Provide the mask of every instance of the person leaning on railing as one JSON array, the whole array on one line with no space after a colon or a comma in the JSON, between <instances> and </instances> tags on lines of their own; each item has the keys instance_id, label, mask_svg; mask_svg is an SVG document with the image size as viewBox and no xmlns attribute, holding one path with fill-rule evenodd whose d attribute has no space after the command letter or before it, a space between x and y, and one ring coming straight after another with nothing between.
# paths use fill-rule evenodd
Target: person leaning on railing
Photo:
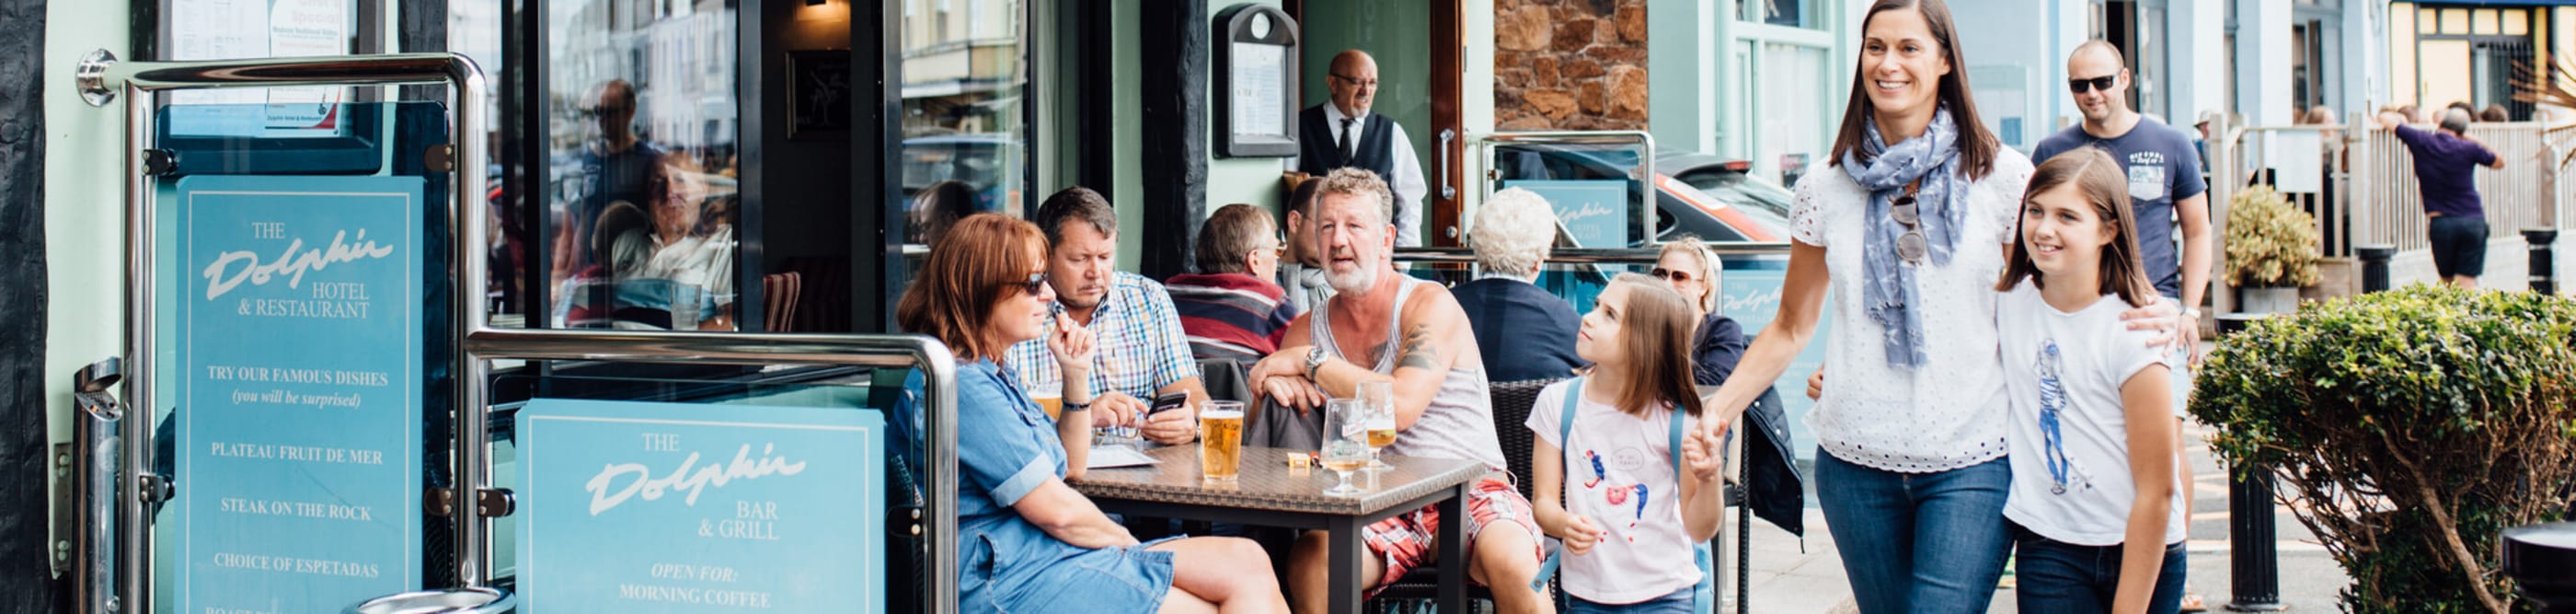
<instances>
[{"instance_id":1,"label":"person leaning on railing","mask_svg":"<svg viewBox=\"0 0 2576 614\"><path fill-rule=\"evenodd\" d=\"M2382 129L2391 131L2410 151L2426 215L2430 218L2427 230L2437 274L2444 282L2465 288L2475 288L2477 277L2483 274L2488 228L2483 216L2483 206L2474 181L2474 167L2479 166L2501 169L2504 161L2490 149L2465 134L2472 117L2464 108L2445 109L2437 132L2426 132L2403 123L2399 117L2382 113L2377 119Z\"/></svg>"},{"instance_id":2,"label":"person leaning on railing","mask_svg":"<svg viewBox=\"0 0 2576 614\"><path fill-rule=\"evenodd\" d=\"M1171 538L1143 544L1065 482L1082 477L1091 441L1091 421L1080 416L1094 399L1087 376L1094 357L1093 337L1067 320L1047 318L1055 295L1047 283L1045 242L1035 225L1001 215L979 214L962 219L933 247L919 275L899 301L897 319L905 331L932 336L948 346L957 358L958 490L959 605L969 611L1142 612L1288 611L1267 555L1255 542L1237 538ZM996 361L1015 343L1040 339L1064 374L1063 420L1051 420L1023 389L1013 365Z\"/></svg>"}]
</instances>

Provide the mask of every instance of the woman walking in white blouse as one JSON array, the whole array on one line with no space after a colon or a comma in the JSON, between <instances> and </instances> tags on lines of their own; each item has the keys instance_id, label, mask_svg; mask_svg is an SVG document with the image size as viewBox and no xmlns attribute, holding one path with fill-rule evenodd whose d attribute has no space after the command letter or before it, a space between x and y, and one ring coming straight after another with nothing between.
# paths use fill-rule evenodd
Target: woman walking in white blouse
<instances>
[{"instance_id":1,"label":"woman walking in white blouse","mask_svg":"<svg viewBox=\"0 0 2576 614\"><path fill-rule=\"evenodd\" d=\"M1778 314L1750 347L1733 378L1707 401L1711 428L1724 429L1777 378L1813 333L1831 289L1833 333L1827 340L1826 370L1834 373L1809 421L1820 441L1816 473L1819 501L1863 613L1984 613L2011 545L2002 513L2012 475L2004 460L2006 411L1992 287L2004 260L2032 163L1987 132L1976 113L1952 19L1942 0L1878 0L1868 11L1851 97L1830 158L1798 183L1792 211L1793 246Z\"/></svg>"}]
</instances>

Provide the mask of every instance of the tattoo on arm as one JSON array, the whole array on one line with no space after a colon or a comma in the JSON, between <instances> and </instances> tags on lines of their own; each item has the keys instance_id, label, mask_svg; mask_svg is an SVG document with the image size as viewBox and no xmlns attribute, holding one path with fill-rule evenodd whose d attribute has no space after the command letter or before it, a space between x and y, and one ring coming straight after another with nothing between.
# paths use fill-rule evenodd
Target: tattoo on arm
<instances>
[{"instance_id":1,"label":"tattoo on arm","mask_svg":"<svg viewBox=\"0 0 2576 614\"><path fill-rule=\"evenodd\" d=\"M1418 323L1405 333L1397 369L1409 367L1430 370L1437 370L1443 367L1439 354L1439 348L1428 323Z\"/></svg>"}]
</instances>

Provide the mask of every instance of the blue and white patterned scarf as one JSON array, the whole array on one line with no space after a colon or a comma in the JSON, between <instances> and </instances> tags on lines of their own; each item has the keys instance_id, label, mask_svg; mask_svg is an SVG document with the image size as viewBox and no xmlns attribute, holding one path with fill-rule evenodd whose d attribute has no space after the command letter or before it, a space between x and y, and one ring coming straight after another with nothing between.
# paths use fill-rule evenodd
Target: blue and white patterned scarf
<instances>
[{"instance_id":1,"label":"blue and white patterned scarf","mask_svg":"<svg viewBox=\"0 0 2576 614\"><path fill-rule=\"evenodd\" d=\"M1916 196L1921 231L1929 246L1926 259L1931 267L1949 264L1965 221L1970 184L1961 171L1957 146L1958 133L1946 108L1941 108L1920 136L1891 145L1885 144L1875 121L1863 121L1867 135L1858 149L1847 152L1841 166L1848 175L1871 194L1865 219L1863 300L1866 313L1885 330L1884 345L1888 365L1907 368L1920 367L1928 360L1922 346L1923 333L1916 266L1906 266L1894 246L1906 228L1890 216L1891 201L1910 183L1921 180Z\"/></svg>"}]
</instances>

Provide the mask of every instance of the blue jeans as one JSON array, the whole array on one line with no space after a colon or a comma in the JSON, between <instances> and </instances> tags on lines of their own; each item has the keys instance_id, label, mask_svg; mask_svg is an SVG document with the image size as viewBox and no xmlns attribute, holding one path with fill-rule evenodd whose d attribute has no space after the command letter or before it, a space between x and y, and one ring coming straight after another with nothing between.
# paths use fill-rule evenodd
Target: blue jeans
<instances>
[{"instance_id":1,"label":"blue jeans","mask_svg":"<svg viewBox=\"0 0 2576 614\"><path fill-rule=\"evenodd\" d=\"M1564 614L1693 614L1692 606L1693 588L1688 587L1646 601L1630 604L1598 604L1570 595L1566 596L1567 606Z\"/></svg>"},{"instance_id":2,"label":"blue jeans","mask_svg":"<svg viewBox=\"0 0 2576 614\"><path fill-rule=\"evenodd\" d=\"M1914 474L1886 471L1847 462L1819 449L1816 468L1818 500L1863 614L1970 614L1987 612L2012 543L2003 514L2012 472L2002 457L1969 467L1934 473Z\"/></svg>"},{"instance_id":3,"label":"blue jeans","mask_svg":"<svg viewBox=\"0 0 2576 614\"><path fill-rule=\"evenodd\" d=\"M2013 527L2018 552L2016 597L2020 612L2109 612L2116 597L2121 572L2122 546L2083 546L2054 541L2017 526ZM2184 545L2180 542L2166 546L2147 611L2151 614L2171 614L2179 611L2187 566Z\"/></svg>"}]
</instances>

